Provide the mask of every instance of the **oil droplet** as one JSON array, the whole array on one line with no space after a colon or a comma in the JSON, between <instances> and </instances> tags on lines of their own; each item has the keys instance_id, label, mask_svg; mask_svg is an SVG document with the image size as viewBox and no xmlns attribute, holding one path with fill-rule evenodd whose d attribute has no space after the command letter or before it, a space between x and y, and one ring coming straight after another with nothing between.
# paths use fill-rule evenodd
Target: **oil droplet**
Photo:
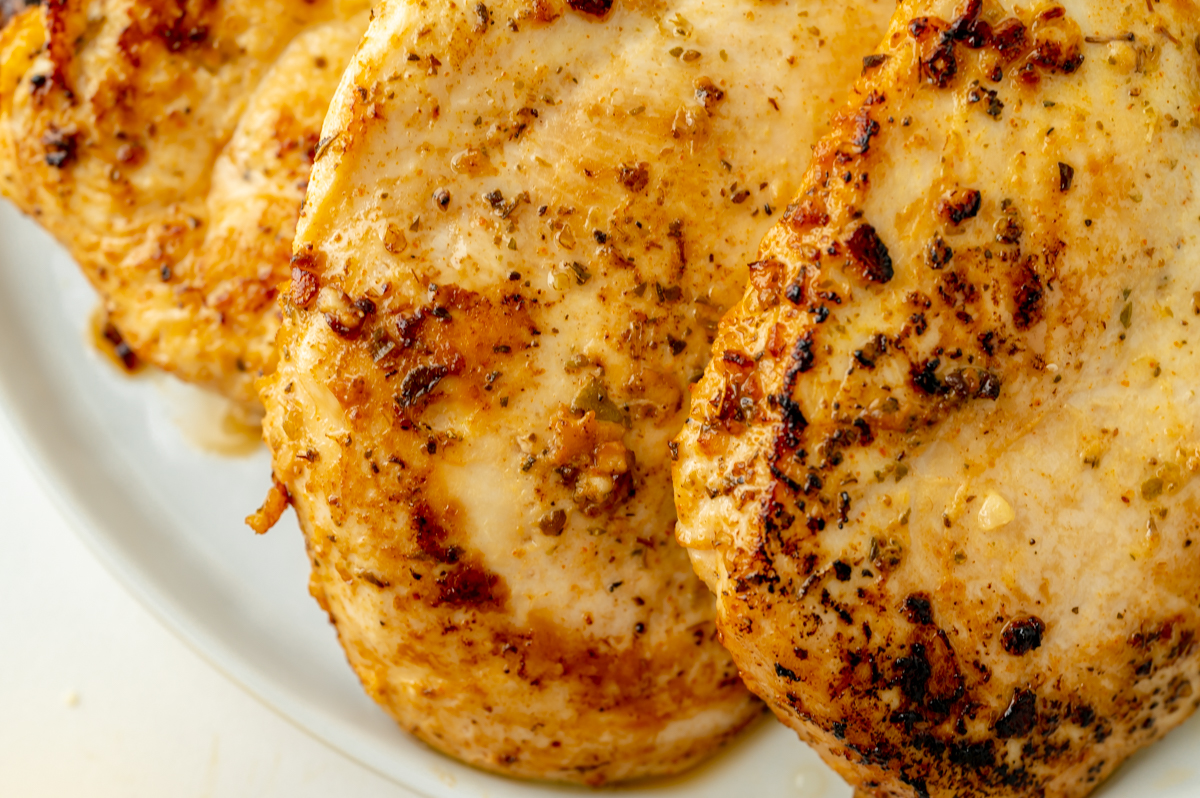
<instances>
[{"instance_id":1,"label":"oil droplet","mask_svg":"<svg viewBox=\"0 0 1200 798\"><path fill-rule=\"evenodd\" d=\"M168 375L155 373L153 377L157 387L167 402L171 419L189 444L203 451L224 456L244 456L254 453L261 444L261 416L219 395L181 382Z\"/></svg>"}]
</instances>

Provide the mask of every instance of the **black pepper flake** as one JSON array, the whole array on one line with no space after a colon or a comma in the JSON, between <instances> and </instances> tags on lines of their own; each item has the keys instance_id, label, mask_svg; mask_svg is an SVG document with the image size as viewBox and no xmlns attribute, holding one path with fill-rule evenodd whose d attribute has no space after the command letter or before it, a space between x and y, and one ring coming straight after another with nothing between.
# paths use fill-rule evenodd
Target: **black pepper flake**
<instances>
[{"instance_id":1,"label":"black pepper flake","mask_svg":"<svg viewBox=\"0 0 1200 798\"><path fill-rule=\"evenodd\" d=\"M52 125L41 139L45 152L44 159L46 164L55 168L62 169L74 162L77 156L78 134L73 132L65 132Z\"/></svg>"},{"instance_id":2,"label":"black pepper flake","mask_svg":"<svg viewBox=\"0 0 1200 798\"><path fill-rule=\"evenodd\" d=\"M1071 187L1075 172L1073 167L1063 162L1058 162L1059 180L1059 188L1060 192L1067 192Z\"/></svg>"},{"instance_id":3,"label":"black pepper flake","mask_svg":"<svg viewBox=\"0 0 1200 798\"><path fill-rule=\"evenodd\" d=\"M444 188L438 188L433 194L433 199L440 210L446 210L451 200L450 192Z\"/></svg>"},{"instance_id":4,"label":"black pepper flake","mask_svg":"<svg viewBox=\"0 0 1200 798\"><path fill-rule=\"evenodd\" d=\"M102 331L103 338L112 345L114 354L126 370L131 372L136 370L139 364L138 358L114 324L107 322Z\"/></svg>"}]
</instances>

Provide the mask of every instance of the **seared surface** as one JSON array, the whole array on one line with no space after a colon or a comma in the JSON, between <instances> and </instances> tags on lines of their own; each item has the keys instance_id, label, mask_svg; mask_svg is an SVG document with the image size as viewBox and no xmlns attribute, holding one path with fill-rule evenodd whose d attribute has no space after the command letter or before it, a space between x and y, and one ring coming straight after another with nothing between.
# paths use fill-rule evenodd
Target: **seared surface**
<instances>
[{"instance_id":1,"label":"seared surface","mask_svg":"<svg viewBox=\"0 0 1200 798\"><path fill-rule=\"evenodd\" d=\"M830 136L820 143L797 199L765 240L744 299L721 323L711 366L695 393L675 472L680 537L718 597L720 629L750 687L849 780L872 794L909 796L1084 795L1126 757L1185 719L1197 703L1200 461L1197 334L1200 329L1200 8L1186 0L1145 3L1068 2L1028 6L924 1L904 2L883 47Z\"/></svg>"},{"instance_id":2,"label":"seared surface","mask_svg":"<svg viewBox=\"0 0 1200 798\"><path fill-rule=\"evenodd\" d=\"M617 3L510 2L389 4L380 8L326 121L299 234L278 373L265 384L266 435L309 542L313 595L327 609L366 688L407 730L468 762L511 775L596 783L680 770L703 758L760 712L716 638L711 600L674 541L667 443L683 423L687 382L703 369L717 317L736 298L746 277L743 255L759 240L788 197L840 87L847 89L890 12L881 3L857 10L821 3Z\"/></svg>"},{"instance_id":3,"label":"seared surface","mask_svg":"<svg viewBox=\"0 0 1200 798\"><path fill-rule=\"evenodd\" d=\"M277 286L288 274L291 242L323 116L342 71L366 27L365 1L229 0L190 3L167 0L54 0L22 14L0 34L0 191L65 244L101 296L108 324L105 334L129 365L140 359L231 397L248 410L258 406L252 381L273 367Z\"/></svg>"}]
</instances>

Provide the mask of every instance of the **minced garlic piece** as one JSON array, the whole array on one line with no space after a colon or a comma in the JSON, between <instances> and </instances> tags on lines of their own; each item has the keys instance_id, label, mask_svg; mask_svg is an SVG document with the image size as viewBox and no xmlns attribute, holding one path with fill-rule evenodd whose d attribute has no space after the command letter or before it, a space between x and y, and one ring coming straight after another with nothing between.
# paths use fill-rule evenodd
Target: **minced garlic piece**
<instances>
[{"instance_id":1,"label":"minced garlic piece","mask_svg":"<svg viewBox=\"0 0 1200 798\"><path fill-rule=\"evenodd\" d=\"M978 515L978 521L981 528L985 530L992 530L1003 526L1014 520L1015 512L1012 506L1004 497L994 492L989 492L980 508Z\"/></svg>"}]
</instances>

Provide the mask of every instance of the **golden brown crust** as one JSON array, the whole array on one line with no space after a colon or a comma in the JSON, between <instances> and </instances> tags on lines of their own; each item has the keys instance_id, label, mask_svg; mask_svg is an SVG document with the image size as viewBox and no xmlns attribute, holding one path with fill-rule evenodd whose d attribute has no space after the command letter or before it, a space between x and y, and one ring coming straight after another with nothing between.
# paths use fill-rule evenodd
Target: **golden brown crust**
<instances>
[{"instance_id":1,"label":"golden brown crust","mask_svg":"<svg viewBox=\"0 0 1200 798\"><path fill-rule=\"evenodd\" d=\"M674 540L667 443L682 423L687 381L703 368L713 324L745 276L737 258L765 232L778 199L794 192L786 167L797 142L813 141L837 75L849 86L867 38L878 38L884 7L851 8L804 2L720 6L706 2L593 4L512 0L479 4L383 5L331 108L300 228L278 373L264 384L267 437L306 534L314 566L312 592L328 611L366 688L405 728L467 762L510 775L598 783L678 771L700 761L761 712L717 640L711 602ZM756 119L771 133L751 142L743 132Z\"/></svg>"},{"instance_id":2,"label":"golden brown crust","mask_svg":"<svg viewBox=\"0 0 1200 798\"><path fill-rule=\"evenodd\" d=\"M695 393L675 472L680 537L718 596L720 629L750 688L848 779L869 793L889 796L1084 795L1131 753L1181 722L1196 707L1200 582L1193 548L1200 488L1200 413L1190 386L1197 368L1193 287L1200 269L1200 135L1196 126L1199 12L1192 3L1114 5L1076 2L1025 7L969 2L904 2L879 55L870 59L853 103L817 148L800 194L765 240L743 301L722 321L711 365Z\"/></svg>"},{"instance_id":3,"label":"golden brown crust","mask_svg":"<svg viewBox=\"0 0 1200 798\"><path fill-rule=\"evenodd\" d=\"M229 396L248 409L258 405L252 381L273 367L272 341L279 321L273 304L278 284L287 278L291 239L327 102L366 22L352 2L196 2L107 0L96 7L73 0L55 0L25 14L5 32L0 109L0 191L63 242L101 295L112 335L137 358Z\"/></svg>"}]
</instances>

